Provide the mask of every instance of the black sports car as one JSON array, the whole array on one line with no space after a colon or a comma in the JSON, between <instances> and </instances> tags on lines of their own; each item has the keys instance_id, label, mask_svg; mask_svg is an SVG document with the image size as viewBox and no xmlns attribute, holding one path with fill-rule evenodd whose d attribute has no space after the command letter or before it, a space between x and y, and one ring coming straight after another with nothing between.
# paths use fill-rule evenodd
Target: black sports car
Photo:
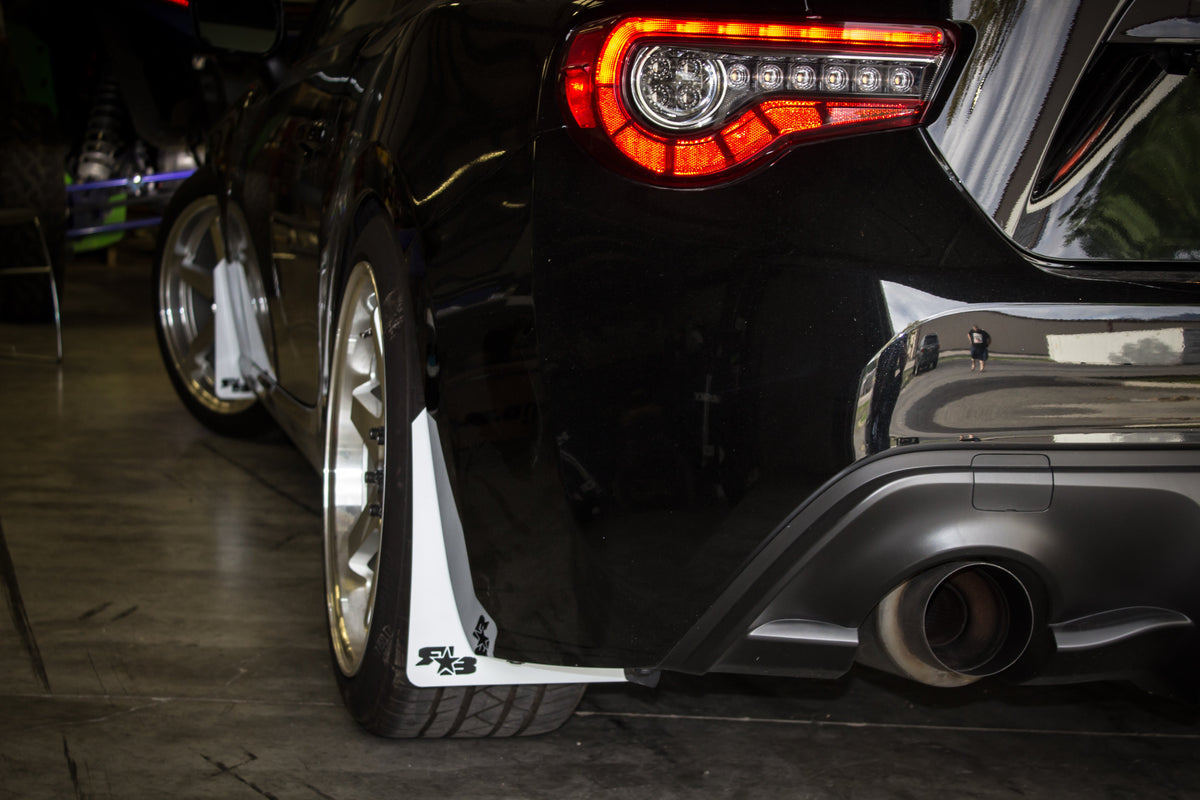
<instances>
[{"instance_id":1,"label":"black sports car","mask_svg":"<svg viewBox=\"0 0 1200 800\"><path fill-rule=\"evenodd\" d=\"M333 0L315 6L300 37L284 38L275 3L193 1L199 34L213 46L267 54L264 78L214 131L205 167L178 192L164 226L155 275L158 331L169 374L189 410L218 432L252 435L275 420L324 475L326 600L336 674L351 713L372 731L398 736L531 734L561 725L590 681L654 681L661 670L837 677L857 661L936 686L959 686L989 675L1023 683L1123 679L1195 696L1200 656L1200 91L1196 71L1200 8L1183 0L724 2ZM975 325L991 333L987 372L975 372L965 336Z\"/></svg>"}]
</instances>

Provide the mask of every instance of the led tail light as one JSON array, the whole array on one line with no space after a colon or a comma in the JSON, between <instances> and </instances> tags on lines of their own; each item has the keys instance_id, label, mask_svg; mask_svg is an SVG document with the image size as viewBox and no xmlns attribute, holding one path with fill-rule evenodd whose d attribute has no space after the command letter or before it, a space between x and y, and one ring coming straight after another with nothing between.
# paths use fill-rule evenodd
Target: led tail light
<instances>
[{"instance_id":1,"label":"led tail light","mask_svg":"<svg viewBox=\"0 0 1200 800\"><path fill-rule=\"evenodd\" d=\"M693 19L636 17L620 19L579 31L571 41L561 72L563 97L571 119L592 150L621 159L626 169L649 181L681 185L712 182L737 173L792 142L843 132L855 132L918 124L938 83L952 47L947 31L937 26L831 22L788 24Z\"/></svg>"}]
</instances>

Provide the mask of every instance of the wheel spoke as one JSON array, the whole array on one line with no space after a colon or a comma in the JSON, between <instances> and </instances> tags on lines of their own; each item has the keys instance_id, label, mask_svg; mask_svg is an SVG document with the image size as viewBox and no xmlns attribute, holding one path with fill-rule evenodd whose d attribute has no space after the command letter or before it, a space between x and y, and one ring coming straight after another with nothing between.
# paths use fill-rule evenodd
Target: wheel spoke
<instances>
[{"instance_id":1,"label":"wheel spoke","mask_svg":"<svg viewBox=\"0 0 1200 800\"><path fill-rule=\"evenodd\" d=\"M193 293L211 302L214 295L212 271L196 265L192 262L181 264L180 275L181 282L186 286L191 289Z\"/></svg>"},{"instance_id":2,"label":"wheel spoke","mask_svg":"<svg viewBox=\"0 0 1200 800\"><path fill-rule=\"evenodd\" d=\"M214 215L208 226L208 231L215 255L218 262L225 260L226 256L226 251L223 234L221 228L219 215Z\"/></svg>"},{"instance_id":3,"label":"wheel spoke","mask_svg":"<svg viewBox=\"0 0 1200 800\"><path fill-rule=\"evenodd\" d=\"M371 429L383 426L383 407L379 394L379 384L374 381L366 381L353 391L352 396L350 414L351 423L364 442L371 442Z\"/></svg>"},{"instance_id":4,"label":"wheel spoke","mask_svg":"<svg viewBox=\"0 0 1200 800\"><path fill-rule=\"evenodd\" d=\"M212 351L214 344L214 323L210 317L196 333L194 337L188 344L188 348L185 355L185 363L203 363L211 366L212 356Z\"/></svg>"},{"instance_id":5,"label":"wheel spoke","mask_svg":"<svg viewBox=\"0 0 1200 800\"><path fill-rule=\"evenodd\" d=\"M364 511L357 521L348 538L348 552L351 554L347 564L349 571L369 581L374 575L375 559L379 549L381 532L378 518Z\"/></svg>"}]
</instances>

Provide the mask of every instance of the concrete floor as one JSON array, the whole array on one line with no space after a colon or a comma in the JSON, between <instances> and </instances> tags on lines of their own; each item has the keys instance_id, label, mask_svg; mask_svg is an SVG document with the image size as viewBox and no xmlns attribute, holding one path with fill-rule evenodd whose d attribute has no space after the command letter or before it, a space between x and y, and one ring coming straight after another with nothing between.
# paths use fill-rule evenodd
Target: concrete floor
<instances>
[{"instance_id":1,"label":"concrete floor","mask_svg":"<svg viewBox=\"0 0 1200 800\"><path fill-rule=\"evenodd\" d=\"M388 742L361 732L342 710L330 672L322 605L318 478L281 438L249 442L221 439L194 423L173 394L159 360L151 324L146 249L126 246L113 267L90 259L74 263L64 296L66 361L60 366L0 359L0 587L7 605L0 621L0 798L603 798L785 797L790 798L1001 797L1200 797L1200 713L1120 686L1060 688L973 688L943 694L864 671L834 683L668 675L657 690L622 686L590 689L577 715L560 732L531 740ZM0 325L0 341L35 332Z\"/></svg>"}]
</instances>

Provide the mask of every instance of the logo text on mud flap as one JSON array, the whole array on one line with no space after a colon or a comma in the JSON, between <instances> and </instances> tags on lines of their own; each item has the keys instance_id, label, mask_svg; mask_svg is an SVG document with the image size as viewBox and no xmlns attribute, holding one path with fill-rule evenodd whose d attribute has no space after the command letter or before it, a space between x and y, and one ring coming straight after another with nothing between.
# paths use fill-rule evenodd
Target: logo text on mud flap
<instances>
[{"instance_id":1,"label":"logo text on mud flap","mask_svg":"<svg viewBox=\"0 0 1200 800\"><path fill-rule=\"evenodd\" d=\"M438 666L438 676L466 675L473 674L476 670L476 658L468 656L455 658L453 646L442 646L420 648L418 652L420 659L415 666L427 666L436 662Z\"/></svg>"},{"instance_id":2,"label":"logo text on mud flap","mask_svg":"<svg viewBox=\"0 0 1200 800\"><path fill-rule=\"evenodd\" d=\"M472 634L477 643L474 649L475 655L487 655L489 650L490 640L487 634L489 623L487 619L481 615Z\"/></svg>"}]
</instances>

